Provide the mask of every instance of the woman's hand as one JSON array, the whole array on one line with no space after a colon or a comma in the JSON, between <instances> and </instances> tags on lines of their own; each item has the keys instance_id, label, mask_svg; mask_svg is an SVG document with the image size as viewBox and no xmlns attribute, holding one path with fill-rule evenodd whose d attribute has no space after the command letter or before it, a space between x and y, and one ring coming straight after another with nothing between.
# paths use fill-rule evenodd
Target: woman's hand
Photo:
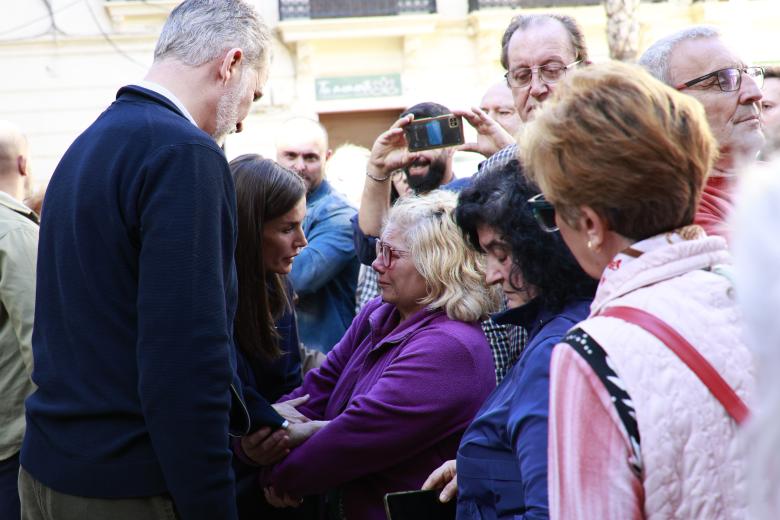
<instances>
[{"instance_id":1,"label":"woman's hand","mask_svg":"<svg viewBox=\"0 0 780 520\"><path fill-rule=\"evenodd\" d=\"M244 454L257 464L265 466L274 464L286 456L290 451L288 447L289 437L287 430L280 428L274 431L269 427L262 427L255 432L241 438L241 446Z\"/></svg>"},{"instance_id":2,"label":"woman's hand","mask_svg":"<svg viewBox=\"0 0 780 520\"><path fill-rule=\"evenodd\" d=\"M309 400L310 396L311 395L308 394L286 401L274 404L272 406L278 414L292 424L303 423L311 420L299 412L296 407L305 403Z\"/></svg>"},{"instance_id":3,"label":"woman's hand","mask_svg":"<svg viewBox=\"0 0 780 520\"><path fill-rule=\"evenodd\" d=\"M303 502L302 498L293 497L283 493L277 493L275 489L271 486L264 488L264 495L268 503L272 506L277 508L292 507L298 507Z\"/></svg>"},{"instance_id":4,"label":"woman's hand","mask_svg":"<svg viewBox=\"0 0 780 520\"><path fill-rule=\"evenodd\" d=\"M290 424L287 429L288 433L287 447L293 448L301 444L329 423L329 421L310 421L305 423Z\"/></svg>"},{"instance_id":5,"label":"woman's hand","mask_svg":"<svg viewBox=\"0 0 780 520\"><path fill-rule=\"evenodd\" d=\"M444 463L431 474L424 483L422 487L423 490L434 489L442 489L438 499L442 502L447 502L457 495L458 488L457 481L456 460L449 460Z\"/></svg>"}]
</instances>

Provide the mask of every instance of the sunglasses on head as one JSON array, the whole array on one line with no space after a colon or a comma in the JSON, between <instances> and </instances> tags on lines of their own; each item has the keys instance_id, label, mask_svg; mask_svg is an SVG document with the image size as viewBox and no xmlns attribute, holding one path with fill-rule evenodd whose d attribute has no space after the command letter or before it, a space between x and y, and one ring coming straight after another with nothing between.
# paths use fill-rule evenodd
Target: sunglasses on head
<instances>
[{"instance_id":1,"label":"sunglasses on head","mask_svg":"<svg viewBox=\"0 0 780 520\"><path fill-rule=\"evenodd\" d=\"M540 227L547 232L554 232L558 230L555 219L555 208L550 202L545 199L544 195L542 193L530 198L527 202L531 209L533 215Z\"/></svg>"}]
</instances>

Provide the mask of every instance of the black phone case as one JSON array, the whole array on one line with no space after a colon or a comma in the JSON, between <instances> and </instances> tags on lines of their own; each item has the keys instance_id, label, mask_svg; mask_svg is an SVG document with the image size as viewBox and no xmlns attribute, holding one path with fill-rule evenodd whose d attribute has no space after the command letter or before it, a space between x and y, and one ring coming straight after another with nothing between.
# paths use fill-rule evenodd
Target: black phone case
<instances>
[{"instance_id":1,"label":"black phone case","mask_svg":"<svg viewBox=\"0 0 780 520\"><path fill-rule=\"evenodd\" d=\"M390 493L386 494L384 499L386 512L388 520L454 520L456 516L456 501L453 497L448 503L441 503L438 499L439 492L432 490L417 490L413 491Z\"/></svg>"},{"instance_id":2,"label":"black phone case","mask_svg":"<svg viewBox=\"0 0 780 520\"><path fill-rule=\"evenodd\" d=\"M405 127L405 134L407 141L408 151L413 152L441 148L459 145L464 143L463 125L461 116L456 116L452 114L415 120Z\"/></svg>"}]
</instances>

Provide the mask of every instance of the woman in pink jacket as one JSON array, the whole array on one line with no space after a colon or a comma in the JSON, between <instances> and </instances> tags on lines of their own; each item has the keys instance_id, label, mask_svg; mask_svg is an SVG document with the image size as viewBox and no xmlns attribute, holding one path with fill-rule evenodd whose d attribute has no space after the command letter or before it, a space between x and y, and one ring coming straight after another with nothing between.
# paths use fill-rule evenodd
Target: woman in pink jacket
<instances>
[{"instance_id":1,"label":"woman in pink jacket","mask_svg":"<svg viewBox=\"0 0 780 520\"><path fill-rule=\"evenodd\" d=\"M733 519L746 517L744 468L737 447L737 423L701 380L668 346L630 317L604 316L619 307L634 307L663 321L689 342L737 394L738 399L749 401L754 377L751 357L743 339L742 324L725 264L730 262L724 239L709 236L691 222L717 149L701 106L691 98L666 87L635 66L609 62L577 71L542 109L523 137L524 164L545 196L532 201L542 227L557 228L584 270L600 281L589 317L555 347L552 358L549 430L549 499L552 519Z\"/></svg>"}]
</instances>

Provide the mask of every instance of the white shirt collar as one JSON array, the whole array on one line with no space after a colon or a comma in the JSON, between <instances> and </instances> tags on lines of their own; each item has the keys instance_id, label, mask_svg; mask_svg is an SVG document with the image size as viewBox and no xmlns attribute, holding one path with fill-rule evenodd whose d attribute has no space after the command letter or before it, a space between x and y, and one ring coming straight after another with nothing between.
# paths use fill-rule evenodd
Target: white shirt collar
<instances>
[{"instance_id":1,"label":"white shirt collar","mask_svg":"<svg viewBox=\"0 0 780 520\"><path fill-rule=\"evenodd\" d=\"M143 80L136 83L136 85L161 95L171 101L193 125L198 126L196 122L190 113L178 98L171 92L160 84L146 80Z\"/></svg>"}]
</instances>

